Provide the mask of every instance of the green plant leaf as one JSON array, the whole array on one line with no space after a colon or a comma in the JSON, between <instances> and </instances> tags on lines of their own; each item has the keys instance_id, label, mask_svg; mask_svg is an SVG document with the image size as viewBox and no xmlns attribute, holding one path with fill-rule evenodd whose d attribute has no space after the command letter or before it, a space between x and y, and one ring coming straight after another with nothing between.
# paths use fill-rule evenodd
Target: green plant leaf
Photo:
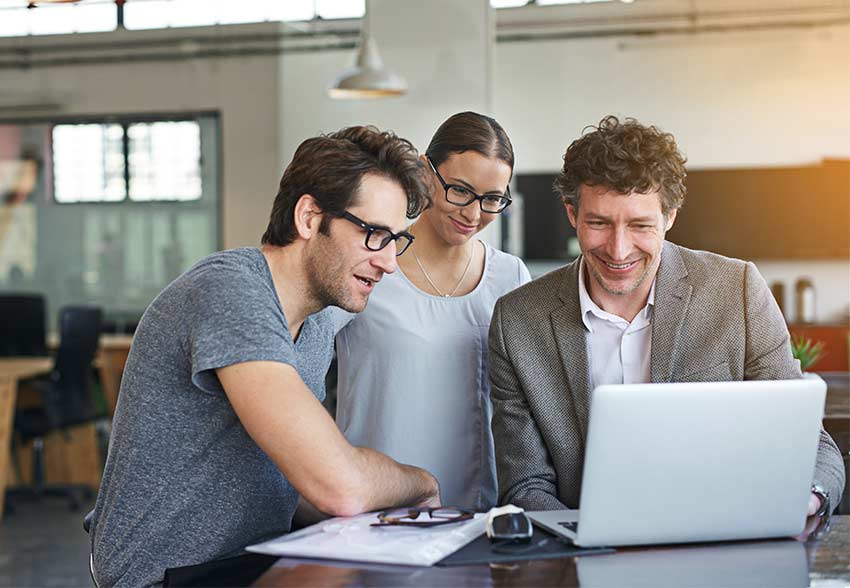
<instances>
[{"instance_id":1,"label":"green plant leaf","mask_svg":"<svg viewBox=\"0 0 850 588\"><path fill-rule=\"evenodd\" d=\"M823 341L815 341L810 338L799 335L794 335L791 340L792 356L800 361L802 371L807 371L826 355L825 350L825 345Z\"/></svg>"}]
</instances>

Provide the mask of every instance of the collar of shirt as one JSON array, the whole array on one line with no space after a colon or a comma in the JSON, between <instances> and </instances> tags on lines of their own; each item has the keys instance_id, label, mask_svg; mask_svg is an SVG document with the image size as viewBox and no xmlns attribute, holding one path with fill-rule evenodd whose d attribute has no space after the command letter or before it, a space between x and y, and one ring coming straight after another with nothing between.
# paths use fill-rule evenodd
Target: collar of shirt
<instances>
[{"instance_id":1,"label":"collar of shirt","mask_svg":"<svg viewBox=\"0 0 850 588\"><path fill-rule=\"evenodd\" d=\"M598 306L591 298L586 287L584 275L585 275L585 263L582 255L580 262L578 281L578 290L582 321L589 332L594 333L589 315L592 315L600 319L623 326L624 328L628 327L630 323L621 317L605 311ZM654 306L655 286L655 279L653 279L647 302L645 306L634 319L643 318L640 322L648 324L651 319L651 307Z\"/></svg>"}]
</instances>

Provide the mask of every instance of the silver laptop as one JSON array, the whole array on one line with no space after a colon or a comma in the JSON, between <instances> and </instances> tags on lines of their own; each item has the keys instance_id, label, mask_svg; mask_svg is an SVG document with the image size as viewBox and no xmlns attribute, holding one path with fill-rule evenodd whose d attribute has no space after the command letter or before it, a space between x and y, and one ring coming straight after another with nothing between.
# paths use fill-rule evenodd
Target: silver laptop
<instances>
[{"instance_id":1,"label":"silver laptop","mask_svg":"<svg viewBox=\"0 0 850 588\"><path fill-rule=\"evenodd\" d=\"M580 510L527 512L533 522L582 546L661 544L791 536L800 533L804 527L818 445L827 385L817 375L798 380L618 385L601 385L593 391L582 481Z\"/></svg>"}]
</instances>

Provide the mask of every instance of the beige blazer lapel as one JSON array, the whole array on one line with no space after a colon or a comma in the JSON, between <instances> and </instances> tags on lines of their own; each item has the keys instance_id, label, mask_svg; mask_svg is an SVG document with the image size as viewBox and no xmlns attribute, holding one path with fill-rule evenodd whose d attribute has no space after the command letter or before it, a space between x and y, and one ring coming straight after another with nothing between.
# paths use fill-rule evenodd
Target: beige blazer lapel
<instances>
[{"instance_id":1,"label":"beige blazer lapel","mask_svg":"<svg viewBox=\"0 0 850 588\"><path fill-rule=\"evenodd\" d=\"M692 287L687 279L688 273L678 249L675 245L665 241L662 252L662 256L656 279L655 300L653 309L650 372L652 382L670 382L672 377L675 355L683 336L685 319L691 299Z\"/></svg>"},{"instance_id":2,"label":"beige blazer lapel","mask_svg":"<svg viewBox=\"0 0 850 588\"><path fill-rule=\"evenodd\" d=\"M563 283L558 293L563 305L552 312L550 318L554 338L567 380L565 384L572 398L572 405L584 439L586 437L586 431L589 414L590 397L589 384L589 373L586 343L586 332L582 320L578 292L578 270L580 266L579 260L575 260L567 269ZM555 393L564 394L563 390Z\"/></svg>"}]
</instances>

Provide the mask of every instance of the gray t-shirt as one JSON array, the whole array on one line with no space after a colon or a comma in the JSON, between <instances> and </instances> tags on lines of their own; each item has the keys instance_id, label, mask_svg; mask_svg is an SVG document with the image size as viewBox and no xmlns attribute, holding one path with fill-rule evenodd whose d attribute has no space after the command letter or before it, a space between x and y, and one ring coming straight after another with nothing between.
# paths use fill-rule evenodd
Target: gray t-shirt
<instances>
[{"instance_id":1,"label":"gray t-shirt","mask_svg":"<svg viewBox=\"0 0 850 588\"><path fill-rule=\"evenodd\" d=\"M265 258L260 250L247 247L209 255L171 284L152 302L139 324L123 376L105 471L96 505L91 534L96 578L100 586L146 586L162 581L165 568L199 563L237 553L245 546L289 531L298 493L269 458L250 438L231 406L213 370L246 361L265 360L291 364L319 400L325 398L324 378L333 354L333 325L326 310L307 317L297 341L293 343Z\"/></svg>"}]
</instances>

